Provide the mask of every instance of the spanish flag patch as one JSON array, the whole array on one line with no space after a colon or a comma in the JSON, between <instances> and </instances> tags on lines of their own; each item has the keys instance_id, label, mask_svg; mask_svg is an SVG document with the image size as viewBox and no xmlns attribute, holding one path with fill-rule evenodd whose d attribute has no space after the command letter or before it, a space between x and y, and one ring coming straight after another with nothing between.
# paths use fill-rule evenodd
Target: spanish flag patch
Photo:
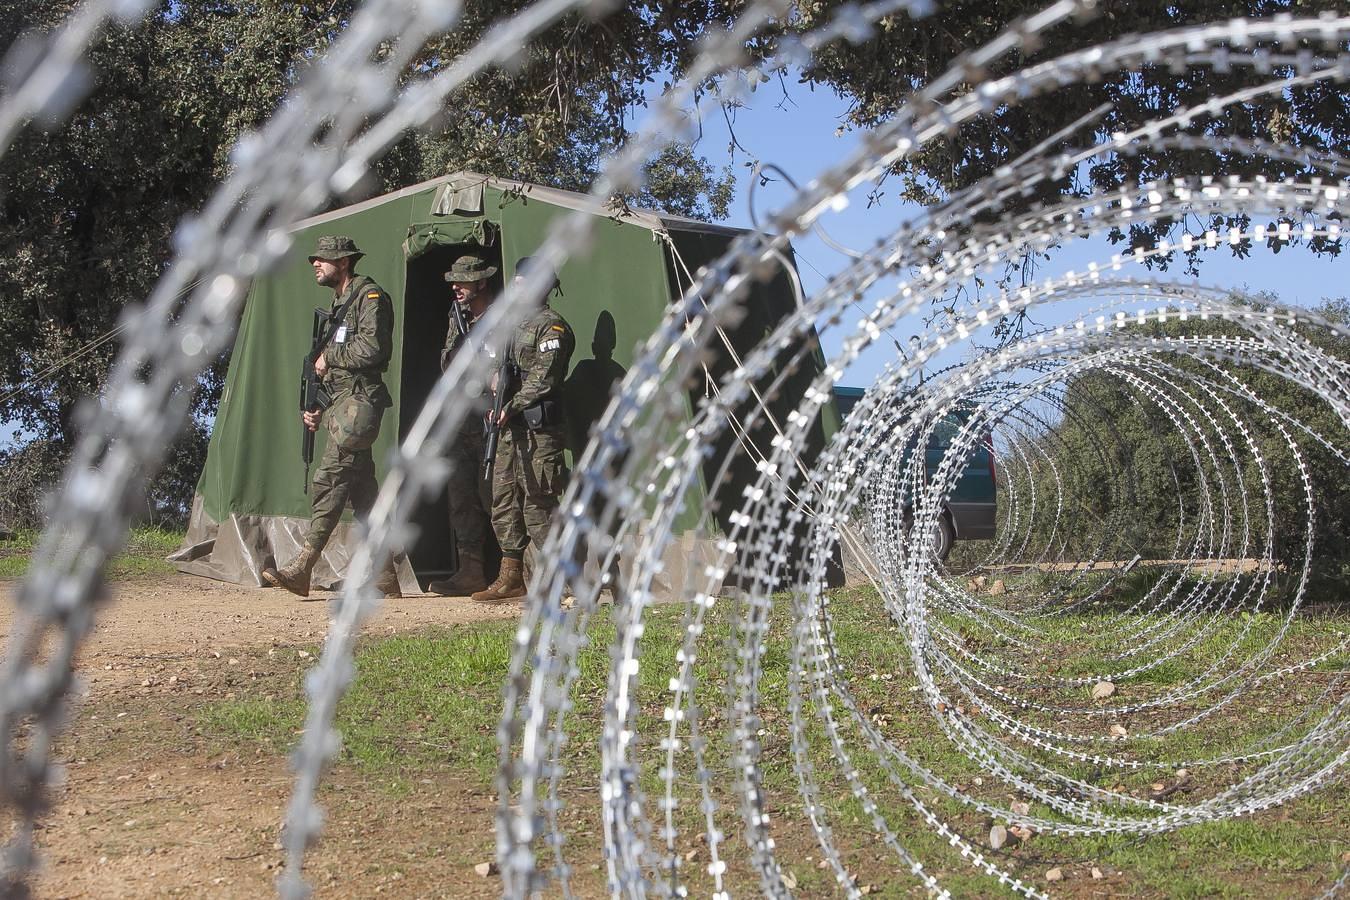
<instances>
[{"instance_id":1,"label":"spanish flag patch","mask_svg":"<svg viewBox=\"0 0 1350 900\"><path fill-rule=\"evenodd\" d=\"M366 295L368 299L377 299L381 296L379 291L369 291Z\"/></svg>"},{"instance_id":2,"label":"spanish flag patch","mask_svg":"<svg viewBox=\"0 0 1350 900\"><path fill-rule=\"evenodd\" d=\"M558 332L564 332L565 328L562 326L557 324L551 325L551 330Z\"/></svg>"}]
</instances>

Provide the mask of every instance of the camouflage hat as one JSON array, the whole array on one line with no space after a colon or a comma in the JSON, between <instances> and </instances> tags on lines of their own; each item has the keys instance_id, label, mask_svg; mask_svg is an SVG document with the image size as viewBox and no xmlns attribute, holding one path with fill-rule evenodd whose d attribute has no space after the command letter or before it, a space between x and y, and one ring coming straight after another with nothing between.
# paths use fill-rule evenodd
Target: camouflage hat
<instances>
[{"instance_id":1,"label":"camouflage hat","mask_svg":"<svg viewBox=\"0 0 1350 900\"><path fill-rule=\"evenodd\" d=\"M472 254L467 254L461 256L455 261L450 270L445 273L444 277L447 282L475 282L489 278L497 272L497 268L489 264L486 259Z\"/></svg>"},{"instance_id":2,"label":"camouflage hat","mask_svg":"<svg viewBox=\"0 0 1350 900\"><path fill-rule=\"evenodd\" d=\"M515 270L515 277L520 278L525 277L535 265L542 266L544 275L550 282L550 291L556 288L561 296L562 292L557 272L553 268L540 263L536 263L533 256L525 256L517 259Z\"/></svg>"},{"instance_id":3,"label":"camouflage hat","mask_svg":"<svg viewBox=\"0 0 1350 900\"><path fill-rule=\"evenodd\" d=\"M345 236L326 235L318 238L315 252L307 258L312 262L316 259L332 261L348 257L354 257L359 258L365 255L357 246L352 238Z\"/></svg>"}]
</instances>

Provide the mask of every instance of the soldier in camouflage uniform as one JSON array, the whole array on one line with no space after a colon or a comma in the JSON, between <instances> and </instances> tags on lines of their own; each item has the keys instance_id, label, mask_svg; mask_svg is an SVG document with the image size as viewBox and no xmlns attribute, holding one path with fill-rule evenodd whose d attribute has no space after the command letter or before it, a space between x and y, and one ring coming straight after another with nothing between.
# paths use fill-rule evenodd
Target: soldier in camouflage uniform
<instances>
[{"instance_id":1,"label":"soldier in camouflage uniform","mask_svg":"<svg viewBox=\"0 0 1350 900\"><path fill-rule=\"evenodd\" d=\"M315 432L324 419L329 436L311 487L312 514L308 533L300 555L281 568L266 567L261 574L265 581L303 597L308 596L312 571L348 503L362 520L370 512L378 491L371 447L378 436L382 417L393 401L382 379L393 349L393 311L389 296L370 278L354 272L355 263L364 255L349 236L320 236L315 253L309 257L318 284L333 289L333 315L343 310L341 322L313 366L333 398L328 410L302 413L305 426ZM393 561L388 559L382 568L375 585L388 598L401 596Z\"/></svg>"},{"instance_id":2,"label":"soldier in camouflage uniform","mask_svg":"<svg viewBox=\"0 0 1350 900\"><path fill-rule=\"evenodd\" d=\"M568 323L545 302L542 306L518 325L507 351L518 372L519 388L509 395L501 411L499 441L494 464L492 488L492 525L503 554L500 575L487 589L471 595L476 602L499 602L523 597L527 592L522 569L527 543L542 546L568 476L564 455L565 439L562 392L576 340ZM527 256L516 263L517 278L530 262ZM507 389L499 383L494 390Z\"/></svg>"},{"instance_id":3,"label":"soldier in camouflage uniform","mask_svg":"<svg viewBox=\"0 0 1350 900\"><path fill-rule=\"evenodd\" d=\"M483 476L484 437L482 415L466 415L449 453L453 466L447 485L450 524L455 538L459 567L451 578L431 582L428 591L445 596L465 597L487 588L485 571L485 546L491 526L487 510L490 506L490 487ZM493 301L489 280L499 270L480 256L467 254L458 258L444 277L451 284L455 295L451 302L459 304L470 331ZM468 334L461 334L453 311L450 316L445 347L440 360L443 372L454 355L468 346L470 352L491 352L489 348L477 346Z\"/></svg>"}]
</instances>

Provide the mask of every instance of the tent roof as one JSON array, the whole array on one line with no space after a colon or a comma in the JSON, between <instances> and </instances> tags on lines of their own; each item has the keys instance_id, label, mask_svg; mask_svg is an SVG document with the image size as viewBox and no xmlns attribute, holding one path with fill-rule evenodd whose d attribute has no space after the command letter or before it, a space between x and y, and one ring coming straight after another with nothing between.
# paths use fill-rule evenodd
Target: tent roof
<instances>
[{"instance_id":1,"label":"tent roof","mask_svg":"<svg viewBox=\"0 0 1350 900\"><path fill-rule=\"evenodd\" d=\"M680 231L709 233L730 236L746 233L747 229L719 225L660 211L633 207L621 208L600 201L590 195L530 183L498 178L467 171L461 171L425 181L393 192L296 222L289 230L296 231L335 220L452 182L464 187L483 185L502 191L520 193L529 198L565 208L587 212L656 232Z\"/></svg>"}]
</instances>

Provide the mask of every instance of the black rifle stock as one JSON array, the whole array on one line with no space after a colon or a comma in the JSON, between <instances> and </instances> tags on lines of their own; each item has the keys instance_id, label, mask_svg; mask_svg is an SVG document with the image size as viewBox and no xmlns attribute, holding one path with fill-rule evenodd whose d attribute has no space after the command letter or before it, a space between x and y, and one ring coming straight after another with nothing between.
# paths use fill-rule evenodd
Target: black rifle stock
<instances>
[{"instance_id":1,"label":"black rifle stock","mask_svg":"<svg viewBox=\"0 0 1350 900\"><path fill-rule=\"evenodd\" d=\"M300 395L300 407L302 412L323 412L331 404L332 398L320 377L315 370L315 363L324 350L331 335L332 312L322 308L315 308L312 330L312 345L302 364ZM309 471L313 461L316 433L302 423L302 459L305 469L303 492L308 493Z\"/></svg>"}]
</instances>

